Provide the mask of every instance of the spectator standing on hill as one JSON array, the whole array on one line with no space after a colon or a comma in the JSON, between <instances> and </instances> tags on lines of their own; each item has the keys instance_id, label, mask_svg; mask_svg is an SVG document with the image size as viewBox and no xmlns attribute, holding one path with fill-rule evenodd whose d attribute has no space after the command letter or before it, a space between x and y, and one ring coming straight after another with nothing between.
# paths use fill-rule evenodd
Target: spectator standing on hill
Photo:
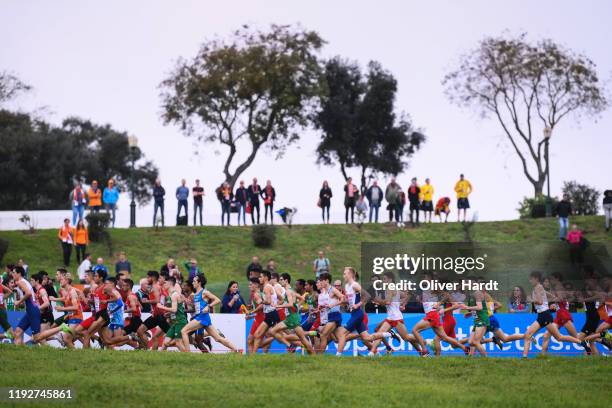
<instances>
[{"instance_id":1,"label":"spectator standing on hill","mask_svg":"<svg viewBox=\"0 0 612 408\"><path fill-rule=\"evenodd\" d=\"M359 193L358 188L352 182L352 177L349 177L344 187L345 197L344 196L345 216L345 223L348 224L349 220L349 210L351 223L354 223L354 210Z\"/></svg>"},{"instance_id":2,"label":"spectator standing on hill","mask_svg":"<svg viewBox=\"0 0 612 408\"><path fill-rule=\"evenodd\" d=\"M464 178L464 174L460 174L460 179L455 185L454 190L457 194L458 222L460 221L461 209L464 213L463 221L466 222L467 220L467 211L470 207L469 199L468 198L473 190L473 188L471 184L468 180Z\"/></svg>"},{"instance_id":3,"label":"spectator standing on hill","mask_svg":"<svg viewBox=\"0 0 612 408\"><path fill-rule=\"evenodd\" d=\"M180 215L182 206L185 210L185 216L188 217L188 202L189 190L186 186L186 180L182 178L181 182L181 186L177 187L176 192L176 198L178 203L177 212L177 220Z\"/></svg>"},{"instance_id":4,"label":"spectator standing on hill","mask_svg":"<svg viewBox=\"0 0 612 408\"><path fill-rule=\"evenodd\" d=\"M238 207L237 216L237 225L241 226L240 225L240 220L242 215L242 222L246 227L246 208L248 200L248 191L245 187L242 179L239 184L239 188L236 189L234 196L236 203Z\"/></svg>"},{"instance_id":5,"label":"spectator standing on hill","mask_svg":"<svg viewBox=\"0 0 612 408\"><path fill-rule=\"evenodd\" d=\"M420 223L419 218L419 213L421 205L421 190L417 183L417 179L412 177L411 183L408 189L408 194L410 217L410 221L412 226L418 225Z\"/></svg>"},{"instance_id":6,"label":"spectator standing on hill","mask_svg":"<svg viewBox=\"0 0 612 408\"><path fill-rule=\"evenodd\" d=\"M102 192L100 189L96 180L93 180L91 185L87 193L88 199L88 204L90 211L94 213L98 213L102 206Z\"/></svg>"},{"instance_id":7,"label":"spectator standing on hill","mask_svg":"<svg viewBox=\"0 0 612 408\"><path fill-rule=\"evenodd\" d=\"M385 190L385 198L388 203L387 208L389 212L389 222L393 222L394 217L394 213L396 209L397 205L397 200L400 190L400 186L396 182L395 178L393 176L390 182L387 186ZM396 214L396 223L398 219L399 219Z\"/></svg>"},{"instance_id":8,"label":"spectator standing on hill","mask_svg":"<svg viewBox=\"0 0 612 408\"><path fill-rule=\"evenodd\" d=\"M513 313L530 313L530 309L526 296L524 289L520 286L515 286L509 298L508 303L508 312Z\"/></svg>"},{"instance_id":9,"label":"spectator standing on hill","mask_svg":"<svg viewBox=\"0 0 612 408\"><path fill-rule=\"evenodd\" d=\"M76 182L75 186L70 195L72 206L72 210L73 214L72 219L72 224L76 225L77 221L83 218L85 205L87 201L85 193L82 187L80 182Z\"/></svg>"},{"instance_id":10,"label":"spectator standing on hill","mask_svg":"<svg viewBox=\"0 0 612 408\"><path fill-rule=\"evenodd\" d=\"M572 213L572 207L567 194L564 194L562 200L558 202L556 209L557 215L559 219L559 227L560 225L559 234L559 238L561 241L565 240L568 232L569 221L569 217Z\"/></svg>"},{"instance_id":11,"label":"spectator standing on hill","mask_svg":"<svg viewBox=\"0 0 612 408\"><path fill-rule=\"evenodd\" d=\"M108 277L109 272L108 268L104 265L104 261L103 258L99 257L99 259L98 257L96 263L92 268L92 272L99 274L103 281Z\"/></svg>"},{"instance_id":12,"label":"spectator standing on hill","mask_svg":"<svg viewBox=\"0 0 612 408\"><path fill-rule=\"evenodd\" d=\"M162 187L160 179L156 179L155 184L153 189L154 207L153 222L153 226L157 226L156 219L158 209L160 210L161 218L161 222L162 228L164 225L164 202L166 193L164 188Z\"/></svg>"},{"instance_id":13,"label":"spectator standing on hill","mask_svg":"<svg viewBox=\"0 0 612 408\"><path fill-rule=\"evenodd\" d=\"M63 260L65 267L69 266L70 262L70 258L74 242L73 231L70 225L70 221L67 217L65 220L64 218L64 223L58 232L58 237L61 243L63 255Z\"/></svg>"},{"instance_id":14,"label":"spectator standing on hill","mask_svg":"<svg viewBox=\"0 0 612 408\"><path fill-rule=\"evenodd\" d=\"M322 211L322 219L323 223L329 224L331 200L332 195L333 197L332 191L328 183L325 179L319 193L319 199L318 203ZM325 217L327 213L327 218Z\"/></svg>"},{"instance_id":15,"label":"spectator standing on hill","mask_svg":"<svg viewBox=\"0 0 612 408\"><path fill-rule=\"evenodd\" d=\"M253 255L251 263L247 266L246 270L246 274L248 281L252 278L259 278L259 276L263 270L263 268L258 257Z\"/></svg>"},{"instance_id":16,"label":"spectator standing on hill","mask_svg":"<svg viewBox=\"0 0 612 408\"><path fill-rule=\"evenodd\" d=\"M272 185L270 180L267 180L266 185L262 192L262 196L264 200L265 214L264 221L267 223L268 210L270 213L270 221L273 225L273 207L276 196L276 193L274 188Z\"/></svg>"},{"instance_id":17,"label":"spectator standing on hill","mask_svg":"<svg viewBox=\"0 0 612 408\"><path fill-rule=\"evenodd\" d=\"M439 217L439 221L442 222L442 218L441 214L443 213L445 214L445 218L444 222L446 223L448 220L448 216L450 213L450 203L451 201L449 197L441 197L437 202L435 208L435 215Z\"/></svg>"},{"instance_id":18,"label":"spectator standing on hill","mask_svg":"<svg viewBox=\"0 0 612 408\"><path fill-rule=\"evenodd\" d=\"M119 197L119 191L115 184L114 179L109 179L107 187L103 190L103 200L107 214L110 212L111 214L111 223L112 227L115 227L116 214L117 204Z\"/></svg>"},{"instance_id":19,"label":"spectator standing on hill","mask_svg":"<svg viewBox=\"0 0 612 408\"><path fill-rule=\"evenodd\" d=\"M358 198L355 208L357 216L357 221L359 225L363 224L367 217L368 211L368 205L366 201L365 202L365 197L366 196L362 195Z\"/></svg>"},{"instance_id":20,"label":"spectator standing on hill","mask_svg":"<svg viewBox=\"0 0 612 408\"><path fill-rule=\"evenodd\" d=\"M88 230L84 223L84 222L81 218L77 223L77 224L73 231L74 243L76 250L77 263L80 264L81 260L85 260L85 254L87 246L89 243Z\"/></svg>"},{"instance_id":21,"label":"spectator standing on hill","mask_svg":"<svg viewBox=\"0 0 612 408\"><path fill-rule=\"evenodd\" d=\"M185 261L183 264L188 274L188 279L190 280L194 278L197 274L203 273L198 266L197 260L195 258L191 258L189 261Z\"/></svg>"},{"instance_id":22,"label":"spectator standing on hill","mask_svg":"<svg viewBox=\"0 0 612 408\"><path fill-rule=\"evenodd\" d=\"M394 210L395 212L395 216L398 227L404 227L403 211L407 200L406 195L400 186L398 192L398 193L396 201L396 206Z\"/></svg>"},{"instance_id":23,"label":"spectator standing on hill","mask_svg":"<svg viewBox=\"0 0 612 408\"><path fill-rule=\"evenodd\" d=\"M231 281L222 299L222 303L220 313L230 313L235 314L240 313L241 306L245 305L245 302L240 293L237 281Z\"/></svg>"},{"instance_id":24,"label":"spectator standing on hill","mask_svg":"<svg viewBox=\"0 0 612 408\"><path fill-rule=\"evenodd\" d=\"M325 255L323 251L318 251L318 257L314 260L313 265L313 271L315 274L316 279L318 279L322 273L330 273L330 261Z\"/></svg>"},{"instance_id":25,"label":"spectator standing on hill","mask_svg":"<svg viewBox=\"0 0 612 408\"><path fill-rule=\"evenodd\" d=\"M583 260L584 240L583 233L576 224L573 224L570 231L567 234L567 241L570 246L570 259L572 264L582 264Z\"/></svg>"},{"instance_id":26,"label":"spectator standing on hill","mask_svg":"<svg viewBox=\"0 0 612 408\"><path fill-rule=\"evenodd\" d=\"M252 184L248 187L248 191L249 203L251 211L251 218L253 226L260 223L260 213L259 198L262 193L261 188L257 182L257 178L253 178ZM257 212L257 218L255 218L255 212Z\"/></svg>"},{"instance_id":27,"label":"spectator standing on hill","mask_svg":"<svg viewBox=\"0 0 612 408\"><path fill-rule=\"evenodd\" d=\"M377 180L374 180L372 185L367 189L365 194L367 198L370 207L369 212L369 222L372 223L372 216L374 212L375 223L378 223L379 209L381 205L383 198L383 193L382 189L378 185Z\"/></svg>"},{"instance_id":28,"label":"spectator standing on hill","mask_svg":"<svg viewBox=\"0 0 612 408\"><path fill-rule=\"evenodd\" d=\"M91 260L91 254L87 253L85 253L83 261L82 261L77 270L77 272L79 279L80 283L85 283L87 271L91 269L92 265Z\"/></svg>"},{"instance_id":29,"label":"spectator standing on hill","mask_svg":"<svg viewBox=\"0 0 612 408\"><path fill-rule=\"evenodd\" d=\"M196 226L196 216L199 212L200 226L203 226L202 214L203 208L203 196L205 195L203 186L201 187L199 178L195 180L195 185L192 189L192 194L194 202L194 210L193 225Z\"/></svg>"},{"instance_id":30,"label":"spectator standing on hill","mask_svg":"<svg viewBox=\"0 0 612 408\"><path fill-rule=\"evenodd\" d=\"M224 182L219 190L218 197L220 200L222 212L221 217L221 225L224 225L224 218L227 214L227 226L231 225L230 224L231 204L233 198L233 194L229 185L227 182Z\"/></svg>"},{"instance_id":31,"label":"spectator standing on hill","mask_svg":"<svg viewBox=\"0 0 612 408\"><path fill-rule=\"evenodd\" d=\"M124 253L123 251L119 253L119 258L115 265L115 274L117 275L122 271L126 271L130 273L131 275L131 264L127 259L125 252Z\"/></svg>"},{"instance_id":32,"label":"spectator standing on hill","mask_svg":"<svg viewBox=\"0 0 612 408\"><path fill-rule=\"evenodd\" d=\"M612 190L605 190L603 200L603 207L605 218L605 224L606 232L609 232L612 225Z\"/></svg>"},{"instance_id":33,"label":"spectator standing on hill","mask_svg":"<svg viewBox=\"0 0 612 408\"><path fill-rule=\"evenodd\" d=\"M422 203L421 208L424 213L424 222L432 223L432 214L434 210L433 205L433 201L434 187L430 183L430 179L426 177L424 185L420 186L420 198Z\"/></svg>"}]
</instances>

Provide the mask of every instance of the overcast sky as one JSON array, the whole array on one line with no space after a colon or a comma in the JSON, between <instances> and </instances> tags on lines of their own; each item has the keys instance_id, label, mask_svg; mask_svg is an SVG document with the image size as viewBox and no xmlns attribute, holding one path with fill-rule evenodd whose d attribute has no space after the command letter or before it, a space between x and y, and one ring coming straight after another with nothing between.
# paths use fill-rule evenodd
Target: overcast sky
<instances>
[{"instance_id":1,"label":"overcast sky","mask_svg":"<svg viewBox=\"0 0 612 408\"><path fill-rule=\"evenodd\" d=\"M441 80L462 54L474 47L483 36L527 31L530 39L550 38L591 58L597 65L600 76L609 81L612 71L612 56L610 50L612 3L605 1L588 2L589 6L568 1L473 1L389 2L354 1L251 1L211 2L197 1L118 1L91 2L57 1L4 1L0 7L2 48L0 55L0 70L10 70L35 88L34 92L15 101L12 106L30 112L46 106L42 113L47 120L56 123L72 114L136 134L144 153L159 166L163 184L173 190L184 176L191 183L198 176L209 193L221 180L225 150L217 145L198 146L200 156L193 156L194 142L181 134L177 128L162 126L158 85L180 57L192 57L206 38L225 35L245 23L266 27L269 23L296 24L318 32L328 42L321 55L325 57L337 55L356 60L364 66L370 60L377 60L398 78L398 111L406 111L429 138L398 180L404 187L412 176L431 178L437 194L452 195L452 187L462 171L473 184L472 206L484 220L517 218L517 202L534 192L498 124L451 105L444 96ZM580 125L565 119L555 131L551 144L551 191L558 196L563 181L574 179L602 189L612 187L610 167L612 118L610 109L595 121L587 118ZM277 190L278 205L298 206L303 214L314 213L321 180L328 179L337 197L331 206L337 210L342 206L341 192L343 181L338 168L316 166L314 151L320 135L304 131L302 140L280 160L261 152L243 178L271 179ZM219 207L209 194L205 206ZM172 214L176 205L171 202L167 211Z\"/></svg>"}]
</instances>

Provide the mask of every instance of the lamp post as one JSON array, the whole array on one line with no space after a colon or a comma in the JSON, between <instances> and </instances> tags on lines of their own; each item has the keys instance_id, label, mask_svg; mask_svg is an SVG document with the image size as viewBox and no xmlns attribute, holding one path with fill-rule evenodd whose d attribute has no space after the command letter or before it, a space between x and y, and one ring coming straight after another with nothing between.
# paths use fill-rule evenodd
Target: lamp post
<instances>
[{"instance_id":1,"label":"lamp post","mask_svg":"<svg viewBox=\"0 0 612 408\"><path fill-rule=\"evenodd\" d=\"M130 135L128 138L128 144L130 149L131 165L130 189L131 191L130 216L130 228L136 228L136 204L134 198L134 183L135 163L135 159L136 151L138 144L138 140L136 136Z\"/></svg>"},{"instance_id":2,"label":"lamp post","mask_svg":"<svg viewBox=\"0 0 612 408\"><path fill-rule=\"evenodd\" d=\"M547 188L546 211L546 217L552 217L552 202L550 192L550 174L549 151L549 141L551 137L552 133L552 129L550 127L546 126L543 131L545 142L545 150L546 172Z\"/></svg>"}]
</instances>

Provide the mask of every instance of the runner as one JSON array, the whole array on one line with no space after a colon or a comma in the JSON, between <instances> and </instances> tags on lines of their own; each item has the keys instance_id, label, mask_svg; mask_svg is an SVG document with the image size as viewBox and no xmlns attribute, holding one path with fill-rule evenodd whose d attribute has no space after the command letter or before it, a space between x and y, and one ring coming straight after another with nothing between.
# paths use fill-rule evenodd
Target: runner
<instances>
[{"instance_id":1,"label":"runner","mask_svg":"<svg viewBox=\"0 0 612 408\"><path fill-rule=\"evenodd\" d=\"M206 279L202 273L195 275L193 281L193 285L196 292L194 298L195 314L194 319L182 328L181 333L184 344L188 344L188 337L190 333L200 328L204 328L207 333L217 342L235 352L240 351L228 340L220 336L218 332L212 324L209 314L209 310L215 305L220 303L220 300L213 294L204 288L206 284Z\"/></svg>"},{"instance_id":2,"label":"runner","mask_svg":"<svg viewBox=\"0 0 612 408\"><path fill-rule=\"evenodd\" d=\"M551 325L553 318L548 306L548 301L545 290L541 283L542 279L540 272L534 271L529 275L529 280L533 287L532 298L537 314L537 320L530 325L524 335L524 343L523 358L529 357L528 356L532 338L540 329L545 328L557 341L577 343L584 347L587 353L591 353L591 349L584 340L572 336L562 335L556 325Z\"/></svg>"},{"instance_id":3,"label":"runner","mask_svg":"<svg viewBox=\"0 0 612 408\"><path fill-rule=\"evenodd\" d=\"M271 329L270 334L278 341L282 343L289 348L293 345L285 339L281 332L286 329L293 330L298 337L301 344L307 351L310 354L314 354L314 350L307 338L301 326L301 320L299 310L299 306L296 294L290 287L291 278L288 273L283 273L280 277L280 282L285 290L285 297L283 298L283 302L276 306L279 308L286 308L288 312L287 317L281 322L276 325Z\"/></svg>"},{"instance_id":4,"label":"runner","mask_svg":"<svg viewBox=\"0 0 612 408\"><path fill-rule=\"evenodd\" d=\"M29 327L31 331L33 343L39 343L61 331L68 332L72 330L64 323L60 326L55 328L49 329L43 332L40 331L40 310L36 302L35 293L30 283L24 278L25 272L23 267L17 266L12 272L14 282L16 288L20 293L19 299L15 301L14 305L15 309L19 308L21 304L25 304L25 314L20 321L14 335L15 344L20 345L24 344L23 335Z\"/></svg>"},{"instance_id":5,"label":"runner","mask_svg":"<svg viewBox=\"0 0 612 408\"><path fill-rule=\"evenodd\" d=\"M12 341L14 338L14 332L12 327L8 321L8 316L4 297L12 295L12 290L8 286L3 285L9 281L3 282L2 274L0 276L0 326L4 331L4 333L0 339L6 338ZM8 276L8 280L12 280L12 276Z\"/></svg>"},{"instance_id":6,"label":"runner","mask_svg":"<svg viewBox=\"0 0 612 408\"><path fill-rule=\"evenodd\" d=\"M583 339L594 334L599 326L600 318L598 310L599 301L603 300L603 296L604 292L598 287L597 280L593 278L585 279L585 290L582 299L585 310L585 322L579 334L578 338ZM590 351L595 355L599 354L596 345L591 342L592 346Z\"/></svg>"},{"instance_id":7,"label":"runner","mask_svg":"<svg viewBox=\"0 0 612 408\"><path fill-rule=\"evenodd\" d=\"M165 283L165 288L168 292L169 295L166 299L166 303L156 305L159 309L167 313L170 326L165 335L163 350L173 346L184 352L189 351L189 343L188 338L184 341L181 331L187 323L187 318L181 293L176 290L176 278L173 276L169 276Z\"/></svg>"},{"instance_id":8,"label":"runner","mask_svg":"<svg viewBox=\"0 0 612 408\"><path fill-rule=\"evenodd\" d=\"M484 357L488 356L486 350L482 344L482 340L490 324L488 309L485 298L484 292L480 291L473 291L473 297L475 302L475 306L469 306L465 304L461 304L461 309L474 312L474 323L469 342L470 346L479 352Z\"/></svg>"},{"instance_id":9,"label":"runner","mask_svg":"<svg viewBox=\"0 0 612 408\"><path fill-rule=\"evenodd\" d=\"M53 309L46 290L42 284L43 280L43 276L39 274L34 274L31 278L31 283L36 293L36 299L40 309L41 313L41 331L44 331L52 327L54 322ZM46 341L44 341L39 344L46 344Z\"/></svg>"},{"instance_id":10,"label":"runner","mask_svg":"<svg viewBox=\"0 0 612 408\"><path fill-rule=\"evenodd\" d=\"M347 323L339 328L338 335L338 346L336 355L341 355L344 350L347 335L353 332L357 332L360 336L362 342L372 350L372 342L378 339L392 336L388 331L369 334L364 320L363 303L361 299L361 285L355 280L357 277L355 269L349 266L344 268L343 276L345 281L345 290L346 302L348 305L348 309L351 315Z\"/></svg>"},{"instance_id":11,"label":"runner","mask_svg":"<svg viewBox=\"0 0 612 408\"><path fill-rule=\"evenodd\" d=\"M415 337L409 334L406 328L401 310L401 305L405 298L399 290L395 290L387 289L384 295L384 299L380 298L375 298L371 301L380 305L386 306L387 318L378 325L375 331L377 333L384 333L388 332L392 329L396 329L401 339L412 344L416 351L420 352L420 346ZM395 277L392 272L386 271L383 275L382 280L388 289L390 283L395 283ZM370 355L378 354L378 347L382 339L376 339L372 344L370 351ZM390 347L386 345L388 352Z\"/></svg>"},{"instance_id":12,"label":"runner","mask_svg":"<svg viewBox=\"0 0 612 408\"><path fill-rule=\"evenodd\" d=\"M254 334L253 348L255 352L258 350L260 345L263 341L264 336L266 332L280 322L280 317L276 307L278 303L278 294L275 287L271 284L271 273L265 269L260 275L259 280L260 280L260 284L263 288L263 303L264 321L260 323Z\"/></svg>"},{"instance_id":13,"label":"runner","mask_svg":"<svg viewBox=\"0 0 612 408\"><path fill-rule=\"evenodd\" d=\"M422 294L422 301L425 314L424 318L418 322L412 329L412 334L419 343L421 356L429 356L429 352L426 347L425 342L420 332L431 328L438 337L443 341L445 341L456 348L461 348L466 354L469 350L464 345L460 344L457 340L447 336L442 327L440 316L438 309L440 305L437 297L432 291L424 290ZM432 280L433 276L429 273L424 273L424 279Z\"/></svg>"},{"instance_id":14,"label":"runner","mask_svg":"<svg viewBox=\"0 0 612 408\"><path fill-rule=\"evenodd\" d=\"M318 310L320 317L320 342L318 352L323 353L326 351L327 345L332 336L336 336L342 323L342 317L340 311L340 305L344 300L344 295L337 289L331 286L331 275L326 272L319 275L320 292L318 296Z\"/></svg>"},{"instance_id":15,"label":"runner","mask_svg":"<svg viewBox=\"0 0 612 408\"><path fill-rule=\"evenodd\" d=\"M130 339L125 337L123 332L124 326L124 303L120 293L117 289L117 280L112 277L107 277L104 284L104 293L107 298L107 311L109 319L108 330L110 331L109 340L106 344L115 346L119 343L122 343Z\"/></svg>"},{"instance_id":16,"label":"runner","mask_svg":"<svg viewBox=\"0 0 612 408\"><path fill-rule=\"evenodd\" d=\"M551 310L556 310L556 315L554 321L550 324L556 325L557 329L565 328L572 337L580 338L580 337L573 323L573 319L569 311L569 304L566 297L571 293L567 293L564 289L559 275L553 274L551 276L553 300L555 303L552 305ZM548 348L550 341L551 334L548 331L543 335L541 355L547 354ZM593 347L594 350L597 347Z\"/></svg>"},{"instance_id":17,"label":"runner","mask_svg":"<svg viewBox=\"0 0 612 408\"><path fill-rule=\"evenodd\" d=\"M248 353L254 353L258 350L254 349L255 334L258 328L265 318L265 315L263 309L263 293L261 290L260 282L258 278L251 278L249 283L251 306L248 312L246 319L255 319L252 324L247 340Z\"/></svg>"},{"instance_id":18,"label":"runner","mask_svg":"<svg viewBox=\"0 0 612 408\"><path fill-rule=\"evenodd\" d=\"M73 341L76 335L76 329L83 320L83 316L77 290L72 285L72 280L69 274L62 274L60 280L60 292L63 296L61 299L62 305L57 305L55 310L65 312L65 321L73 331L73 334L65 333L63 335L63 344L68 348L74 348L74 344Z\"/></svg>"},{"instance_id":19,"label":"runner","mask_svg":"<svg viewBox=\"0 0 612 408\"><path fill-rule=\"evenodd\" d=\"M152 305L152 313L137 330L138 340L141 348L147 349L149 348L148 343L147 331L159 328L159 332L163 335L169 330L169 325L164 317L164 312L158 308L158 304L164 304L167 293L162 287L165 277L156 271L149 271L147 274L147 278L149 286L149 290L148 299L142 299L141 302ZM156 340L156 336L154 336L153 343L153 349L156 350L158 345Z\"/></svg>"}]
</instances>

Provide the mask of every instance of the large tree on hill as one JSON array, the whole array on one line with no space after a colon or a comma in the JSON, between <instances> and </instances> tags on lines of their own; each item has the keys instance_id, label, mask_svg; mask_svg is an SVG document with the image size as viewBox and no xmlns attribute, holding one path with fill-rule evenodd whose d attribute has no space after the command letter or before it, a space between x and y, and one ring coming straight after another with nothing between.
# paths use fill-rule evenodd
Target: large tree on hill
<instances>
[{"instance_id":1,"label":"large tree on hill","mask_svg":"<svg viewBox=\"0 0 612 408\"><path fill-rule=\"evenodd\" d=\"M325 66L325 78L328 92L321 96L320 109L316 116L315 126L322 131L322 138L317 150L317 162L327 165L338 164L344 178L348 178L348 168L358 168L360 172L361 190L365 189L368 183L368 179L378 173L395 175L402 172L408 165L407 159L416 151L425 140L425 136L416 130L405 114L398 117L395 112L395 98L397 90L397 82L393 76L376 62L370 62L365 80L357 63L343 60L337 57L328 61Z\"/></svg>"},{"instance_id":2,"label":"large tree on hill","mask_svg":"<svg viewBox=\"0 0 612 408\"><path fill-rule=\"evenodd\" d=\"M322 89L320 82L320 66L316 55L324 42L317 33L287 26L272 25L268 31L251 31L247 25L236 31L228 41L214 40L204 43L195 57L190 60L180 60L171 75L161 83L162 119L167 124L178 124L185 134L203 142L219 143L228 148L223 172L226 181L232 186L243 172L250 166L261 148L265 147L280 157L288 146L299 138L298 130L308 124L312 106Z\"/></svg>"},{"instance_id":3,"label":"large tree on hill","mask_svg":"<svg viewBox=\"0 0 612 408\"><path fill-rule=\"evenodd\" d=\"M52 126L41 120L33 119L30 115L0 110L0 191L10 193L0 195L0 210L28 210L68 208L70 204L69 197L74 181L89 183L95 178L103 188L109 178L113 177L122 191L127 191L131 173L131 158L126 133L113 130L109 125L101 126L80 119L72 118L65 120L61 127ZM141 205L150 200L152 185L158 173L157 169L150 161L146 161L141 151L137 148L134 152L136 161L135 175L136 189L135 198Z\"/></svg>"},{"instance_id":4,"label":"large tree on hill","mask_svg":"<svg viewBox=\"0 0 612 408\"><path fill-rule=\"evenodd\" d=\"M478 47L462 57L457 69L446 75L442 82L450 100L460 106L474 109L484 117L492 116L498 121L520 160L524 174L533 186L535 196L541 195L547 172L550 137L562 119L571 115L577 120L583 115L597 115L608 107L603 86L599 80L594 63L583 55L567 49L549 40L543 40L534 44L527 42L526 35L522 34L515 38L503 37L489 37L481 41Z\"/></svg>"}]
</instances>

